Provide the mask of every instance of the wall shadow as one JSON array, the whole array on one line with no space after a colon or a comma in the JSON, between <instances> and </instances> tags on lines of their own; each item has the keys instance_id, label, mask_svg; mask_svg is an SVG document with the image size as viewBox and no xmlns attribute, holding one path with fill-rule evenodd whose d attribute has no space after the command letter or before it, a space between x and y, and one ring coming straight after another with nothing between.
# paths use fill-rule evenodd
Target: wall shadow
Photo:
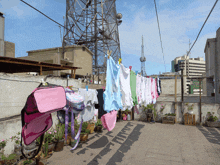
<instances>
[{"instance_id":1,"label":"wall shadow","mask_svg":"<svg viewBox=\"0 0 220 165\"><path fill-rule=\"evenodd\" d=\"M220 145L220 134L217 130L216 128L208 127L196 126L203 134L209 142L215 144Z\"/></svg>"},{"instance_id":2,"label":"wall shadow","mask_svg":"<svg viewBox=\"0 0 220 165\"><path fill-rule=\"evenodd\" d=\"M107 164L110 165L116 164L114 163L117 162L121 162L123 157L124 157L124 153L126 153L130 148L133 143L138 140L141 133L140 134L140 130L146 125L140 124L138 124L129 135L128 133L127 135L126 131L131 129L130 126L132 126L130 122L129 122L112 140L113 141L109 142L103 150L93 158L94 159L87 164L90 165L95 165L99 164L98 161L98 159L102 159L103 156L107 154L107 153L111 151L110 147L115 145L113 144L116 143L117 143L121 145L117 152L110 158ZM124 142L122 143L117 140L123 140Z\"/></svg>"}]
</instances>

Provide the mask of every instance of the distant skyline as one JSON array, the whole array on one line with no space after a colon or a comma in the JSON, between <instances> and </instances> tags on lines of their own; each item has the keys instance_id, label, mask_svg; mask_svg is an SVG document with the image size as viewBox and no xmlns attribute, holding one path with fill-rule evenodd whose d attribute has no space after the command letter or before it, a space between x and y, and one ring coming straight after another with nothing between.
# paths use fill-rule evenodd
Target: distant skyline
<instances>
[{"instance_id":1,"label":"distant skyline","mask_svg":"<svg viewBox=\"0 0 220 165\"><path fill-rule=\"evenodd\" d=\"M165 72L163 57L161 48L156 15L155 11L154 0L136 1L129 0L125 1L116 0L117 13L122 13L122 23L119 27L120 47L121 45L122 63L127 67L132 66L132 70L140 72L141 70L141 64L140 60L141 54L142 34L144 38L144 51L146 59L145 67L147 75L156 74ZM166 72L171 71L171 61L176 57L184 55L189 49L189 38L192 45L201 27L215 2L215 0L189 0L185 1L179 0L156 0L160 26L163 47L166 67ZM23 3L19 0L0 0L0 11L5 14L5 40L11 42L15 43L15 56L18 57L27 56L26 51L56 47L60 47L61 45L60 29L58 25ZM207 38L215 38L217 29L220 27L219 10L220 12L220 3L218 2L202 31L199 38L191 51L190 58L202 57L205 59L204 49ZM30 4L47 15L61 24L63 24L63 17L66 11L66 0L26 0L26 2Z\"/></svg>"}]
</instances>

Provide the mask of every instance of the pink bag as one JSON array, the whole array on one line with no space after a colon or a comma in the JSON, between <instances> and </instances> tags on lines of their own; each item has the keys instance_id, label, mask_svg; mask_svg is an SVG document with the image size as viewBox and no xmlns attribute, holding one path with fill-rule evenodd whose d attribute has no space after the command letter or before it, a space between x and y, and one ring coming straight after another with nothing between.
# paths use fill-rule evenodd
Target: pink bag
<instances>
[{"instance_id":1,"label":"pink bag","mask_svg":"<svg viewBox=\"0 0 220 165\"><path fill-rule=\"evenodd\" d=\"M39 87L34 90L28 98L27 101L26 113L29 114L38 113L36 112L45 113L51 113L57 111L64 109L63 108L66 104L66 96L64 88L61 86L52 86L48 87Z\"/></svg>"},{"instance_id":2,"label":"pink bag","mask_svg":"<svg viewBox=\"0 0 220 165\"><path fill-rule=\"evenodd\" d=\"M22 137L24 140L24 144L27 145L31 144L35 140L39 137L41 137L40 142L40 146L39 146L37 151L33 156L28 158L30 159L34 157L38 154L41 148L43 140L44 134L47 130L51 128L52 124L52 120L51 113L59 110L63 109L66 104L66 96L64 88L62 86L58 86L54 85L50 85L36 88L28 97L25 105L21 112L22 125L21 142L21 146L22 146ZM25 154L23 152L23 147L20 148L23 156L27 158Z\"/></svg>"},{"instance_id":3,"label":"pink bag","mask_svg":"<svg viewBox=\"0 0 220 165\"><path fill-rule=\"evenodd\" d=\"M114 110L109 113L105 114L101 117L101 119L103 127L107 129L109 131L113 130L113 129L115 126L117 118L117 111Z\"/></svg>"},{"instance_id":4,"label":"pink bag","mask_svg":"<svg viewBox=\"0 0 220 165\"><path fill-rule=\"evenodd\" d=\"M23 126L22 131L22 136L25 145L29 145L30 144L40 136L46 132L50 127L51 129L52 123L53 125L51 114L45 114L35 113L37 114L32 114L25 118L26 121L24 122L27 123ZM34 118L33 119L33 120L30 119ZM27 116L26 113L25 115Z\"/></svg>"}]
</instances>

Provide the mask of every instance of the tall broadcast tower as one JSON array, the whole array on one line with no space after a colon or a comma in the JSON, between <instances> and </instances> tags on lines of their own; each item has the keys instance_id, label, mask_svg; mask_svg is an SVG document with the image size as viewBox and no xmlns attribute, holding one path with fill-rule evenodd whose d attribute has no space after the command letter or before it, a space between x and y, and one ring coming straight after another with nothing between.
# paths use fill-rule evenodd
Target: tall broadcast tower
<instances>
[{"instance_id":1,"label":"tall broadcast tower","mask_svg":"<svg viewBox=\"0 0 220 165\"><path fill-rule=\"evenodd\" d=\"M141 50L142 50L140 59L141 63L141 74L142 76L146 76L145 65L146 57L145 59L144 52L144 45L143 34L142 37L142 43Z\"/></svg>"},{"instance_id":2,"label":"tall broadcast tower","mask_svg":"<svg viewBox=\"0 0 220 165\"><path fill-rule=\"evenodd\" d=\"M112 57L116 63L120 57L121 59L120 45L119 38L118 27L121 23L122 14L116 12L116 0L66 0L66 12L65 25L67 29L71 29L71 31L66 30L63 40L63 47L70 45L84 45L93 52L93 74L97 74L97 72L101 73L105 73L106 69L106 60L105 55L107 54L107 50L112 51L111 57Z\"/></svg>"}]
</instances>

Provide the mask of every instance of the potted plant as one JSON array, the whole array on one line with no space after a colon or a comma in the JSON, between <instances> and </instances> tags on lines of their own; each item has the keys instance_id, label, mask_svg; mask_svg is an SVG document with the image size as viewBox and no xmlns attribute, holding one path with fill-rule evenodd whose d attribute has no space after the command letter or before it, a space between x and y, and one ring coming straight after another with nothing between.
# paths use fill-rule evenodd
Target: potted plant
<instances>
[{"instance_id":1,"label":"potted plant","mask_svg":"<svg viewBox=\"0 0 220 165\"><path fill-rule=\"evenodd\" d=\"M218 117L216 116L214 116L214 111L212 115L211 113L207 120L207 126L212 127L220 127L220 122L218 121Z\"/></svg>"},{"instance_id":2,"label":"potted plant","mask_svg":"<svg viewBox=\"0 0 220 165\"><path fill-rule=\"evenodd\" d=\"M87 128L89 131L90 129L90 133L91 135L94 131L95 127L95 123L91 122L89 122Z\"/></svg>"},{"instance_id":3,"label":"potted plant","mask_svg":"<svg viewBox=\"0 0 220 165\"><path fill-rule=\"evenodd\" d=\"M94 130L96 131L94 132L102 132L102 126L103 128L101 120L99 118L95 124L95 126L96 126Z\"/></svg>"},{"instance_id":4,"label":"potted plant","mask_svg":"<svg viewBox=\"0 0 220 165\"><path fill-rule=\"evenodd\" d=\"M20 138L20 134L22 133L18 132L17 135L10 137L11 141L15 141L14 148L14 152L18 155L22 154L21 153L21 150L20 141L21 143Z\"/></svg>"},{"instance_id":5,"label":"potted plant","mask_svg":"<svg viewBox=\"0 0 220 165\"><path fill-rule=\"evenodd\" d=\"M65 124L62 124L60 123L56 125L56 131L54 135L55 137L55 141L54 139L55 143L55 150L53 151L57 152L62 151L64 146L64 140L63 136L65 131Z\"/></svg>"},{"instance_id":6,"label":"potted plant","mask_svg":"<svg viewBox=\"0 0 220 165\"><path fill-rule=\"evenodd\" d=\"M189 103L184 104L188 107L188 112L189 114L193 114L193 110L194 104L189 105Z\"/></svg>"},{"instance_id":7,"label":"potted plant","mask_svg":"<svg viewBox=\"0 0 220 165\"><path fill-rule=\"evenodd\" d=\"M48 131L45 133L43 143L44 143L43 146L43 152L45 155L46 158L48 154L48 153L52 152L54 149L55 148L54 137L55 132L53 130L49 130L51 131Z\"/></svg>"},{"instance_id":8,"label":"potted plant","mask_svg":"<svg viewBox=\"0 0 220 165\"><path fill-rule=\"evenodd\" d=\"M166 113L162 118L162 123L169 124L174 124L175 123L175 119L176 115L175 113Z\"/></svg>"},{"instance_id":9,"label":"potted plant","mask_svg":"<svg viewBox=\"0 0 220 165\"><path fill-rule=\"evenodd\" d=\"M81 131L80 136L80 141L86 141L88 139L88 135L90 132L91 131L87 129L88 125L88 123L87 122L83 122Z\"/></svg>"}]
</instances>

